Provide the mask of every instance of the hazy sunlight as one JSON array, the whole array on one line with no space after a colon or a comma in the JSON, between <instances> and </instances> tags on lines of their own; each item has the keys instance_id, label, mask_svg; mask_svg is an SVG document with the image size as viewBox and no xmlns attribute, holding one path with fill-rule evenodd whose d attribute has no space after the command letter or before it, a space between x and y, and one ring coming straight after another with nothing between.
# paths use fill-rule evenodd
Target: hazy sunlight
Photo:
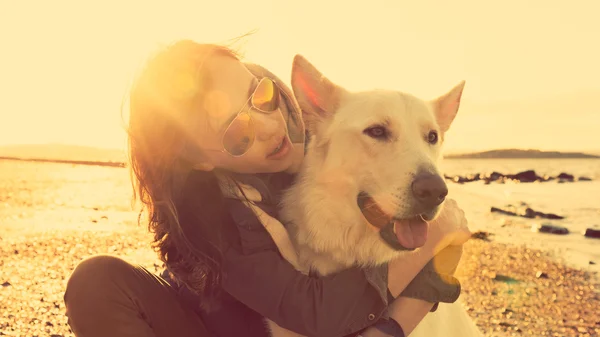
<instances>
[{"instance_id":1,"label":"hazy sunlight","mask_svg":"<svg viewBox=\"0 0 600 337\"><path fill-rule=\"evenodd\" d=\"M600 4L591 0L569 4L557 1L507 1L494 4L472 0L448 3L443 1L374 1L354 4L344 1L321 2L309 0L298 3L270 0L206 2L186 1L161 2L132 0L127 2L25 1L0 3L0 35L4 49L0 61L0 144L46 143L50 142L120 148L125 144L120 112L121 101L137 67L160 43L188 37L204 42L224 42L252 31L257 32L238 44L249 60L262 64L288 81L293 55L301 53L335 81L353 90L380 87L401 89L428 97L441 94L463 79L467 81L462 107L446 146L448 152L510 147L567 150L600 150L600 134L595 129L600 123L598 96L600 92L600 49L596 43L600 22L596 19Z\"/></svg>"}]
</instances>

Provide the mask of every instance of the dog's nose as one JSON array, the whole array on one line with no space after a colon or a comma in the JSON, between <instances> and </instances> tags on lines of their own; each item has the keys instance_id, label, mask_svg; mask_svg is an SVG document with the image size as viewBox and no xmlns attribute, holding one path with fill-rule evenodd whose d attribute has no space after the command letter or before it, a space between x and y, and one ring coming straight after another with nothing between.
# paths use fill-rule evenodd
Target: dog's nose
<instances>
[{"instance_id":1,"label":"dog's nose","mask_svg":"<svg viewBox=\"0 0 600 337\"><path fill-rule=\"evenodd\" d=\"M438 174L424 173L419 173L412 183L412 191L416 200L424 206L430 208L437 206L443 202L448 193L448 190L446 185L442 178Z\"/></svg>"}]
</instances>

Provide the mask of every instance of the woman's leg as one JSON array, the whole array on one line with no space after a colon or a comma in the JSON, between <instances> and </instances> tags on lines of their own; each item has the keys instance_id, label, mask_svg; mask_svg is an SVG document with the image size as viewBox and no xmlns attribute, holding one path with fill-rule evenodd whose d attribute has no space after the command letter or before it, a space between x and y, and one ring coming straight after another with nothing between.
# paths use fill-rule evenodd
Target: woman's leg
<instances>
[{"instance_id":1,"label":"woman's leg","mask_svg":"<svg viewBox=\"0 0 600 337\"><path fill-rule=\"evenodd\" d=\"M64 297L69 325L77 337L103 336L128 337L165 337L170 336L189 337L205 337L209 336L201 320L192 308L178 300L177 293L167 282L140 266L135 266L117 257L106 255L100 255L83 260L75 269L69 279Z\"/></svg>"}]
</instances>

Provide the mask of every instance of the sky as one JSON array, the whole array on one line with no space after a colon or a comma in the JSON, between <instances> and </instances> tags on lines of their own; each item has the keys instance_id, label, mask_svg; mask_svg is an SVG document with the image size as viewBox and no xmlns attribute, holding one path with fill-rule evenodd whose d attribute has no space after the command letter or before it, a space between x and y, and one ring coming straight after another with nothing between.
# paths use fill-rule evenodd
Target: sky
<instances>
[{"instance_id":1,"label":"sky","mask_svg":"<svg viewBox=\"0 0 600 337\"><path fill-rule=\"evenodd\" d=\"M535 148L545 150L600 151L600 45L597 38L600 33L600 1L517 0L493 1L472 0L436 1L372 0L368 1L308 0L299 1L275 0L165 1L143 0L34 1L0 1L0 145L15 144L60 143L122 149L126 145L121 116L121 104L132 78L146 57L160 46L178 39L188 38L207 43L224 43L250 32L255 32L237 44L247 60L263 65L289 83L293 55L302 54L334 82L351 90L380 88L401 90L426 98L433 98L446 92L462 80L467 80L460 111L446 138L445 152L477 151L499 148Z\"/></svg>"}]
</instances>

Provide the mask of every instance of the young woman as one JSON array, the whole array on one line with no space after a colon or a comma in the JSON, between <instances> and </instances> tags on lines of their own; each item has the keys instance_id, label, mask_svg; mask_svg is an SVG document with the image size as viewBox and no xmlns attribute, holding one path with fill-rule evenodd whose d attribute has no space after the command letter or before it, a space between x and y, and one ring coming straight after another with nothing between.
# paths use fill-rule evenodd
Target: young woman
<instances>
[{"instance_id":1,"label":"young woman","mask_svg":"<svg viewBox=\"0 0 600 337\"><path fill-rule=\"evenodd\" d=\"M184 40L167 47L149 61L131 91L129 124L130 158L136 193L149 213L149 229L154 235L154 243L169 272L160 277L113 256L96 256L81 262L70 277L64 296L71 330L78 336L267 336L264 316L290 330L309 336L355 336L363 330L364 336L400 336L410 331L437 302L454 302L461 289L455 282L445 283L430 268L422 270L434 255L448 246L462 244L468 235L464 213L452 202L448 202L440 221L431 223L428 243L404 259L400 259L374 273L354 268L323 278L310 277L297 272L279 253L275 244L257 217L242 201L231 196L242 190L261 196L259 206L267 216L277 217L277 202L282 190L290 184L304 153L304 129L297 104L287 87L262 67L242 63L233 51L225 47ZM387 309L390 298L398 310L394 320L388 318Z\"/></svg>"}]
</instances>

